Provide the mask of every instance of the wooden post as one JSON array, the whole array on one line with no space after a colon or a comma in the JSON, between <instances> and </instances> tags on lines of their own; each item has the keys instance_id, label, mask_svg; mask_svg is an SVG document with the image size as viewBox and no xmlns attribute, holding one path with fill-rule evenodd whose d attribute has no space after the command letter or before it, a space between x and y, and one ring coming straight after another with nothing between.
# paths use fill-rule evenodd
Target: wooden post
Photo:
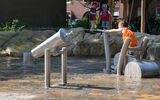
<instances>
[{"instance_id":1,"label":"wooden post","mask_svg":"<svg viewBox=\"0 0 160 100\"><path fill-rule=\"evenodd\" d=\"M146 0L141 0L141 32L145 32L145 10L146 4Z\"/></svg>"},{"instance_id":2,"label":"wooden post","mask_svg":"<svg viewBox=\"0 0 160 100\"><path fill-rule=\"evenodd\" d=\"M114 0L109 0L109 11L111 12L112 18L113 16L113 10L114 4ZM112 20L113 20L110 16L110 29L112 29Z\"/></svg>"},{"instance_id":3,"label":"wooden post","mask_svg":"<svg viewBox=\"0 0 160 100\"><path fill-rule=\"evenodd\" d=\"M51 66L50 61L50 50L47 48L46 48L44 53L46 54L44 54L45 58L45 88L49 88L50 86L50 64Z\"/></svg>"},{"instance_id":4,"label":"wooden post","mask_svg":"<svg viewBox=\"0 0 160 100\"><path fill-rule=\"evenodd\" d=\"M123 17L126 21L127 20L128 14L129 8L128 10L129 7L127 6L129 6L128 1L129 0L124 0L124 2L123 6L124 4L123 9Z\"/></svg>"}]
</instances>

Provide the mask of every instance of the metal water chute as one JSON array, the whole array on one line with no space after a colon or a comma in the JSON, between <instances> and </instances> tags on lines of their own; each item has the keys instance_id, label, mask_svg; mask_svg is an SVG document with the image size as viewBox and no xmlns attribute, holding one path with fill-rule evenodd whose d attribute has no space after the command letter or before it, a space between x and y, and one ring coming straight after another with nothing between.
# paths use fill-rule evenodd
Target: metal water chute
<instances>
[{"instance_id":1,"label":"metal water chute","mask_svg":"<svg viewBox=\"0 0 160 100\"><path fill-rule=\"evenodd\" d=\"M61 28L58 32L53 35L42 43L33 49L31 51L32 56L36 58L40 57L44 55L45 48L49 48L50 50L55 49L60 49L65 46L71 43L71 36L72 32L68 33L65 29Z\"/></svg>"}]
</instances>

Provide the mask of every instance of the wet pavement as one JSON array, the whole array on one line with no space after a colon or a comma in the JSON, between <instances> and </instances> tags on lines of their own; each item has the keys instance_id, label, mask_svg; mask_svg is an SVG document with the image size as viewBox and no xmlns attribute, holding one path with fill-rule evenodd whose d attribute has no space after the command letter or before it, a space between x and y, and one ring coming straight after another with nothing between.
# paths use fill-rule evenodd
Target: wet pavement
<instances>
[{"instance_id":1,"label":"wet pavement","mask_svg":"<svg viewBox=\"0 0 160 100\"><path fill-rule=\"evenodd\" d=\"M22 65L22 59L18 58L6 57L8 58L0 58L0 100L160 100L160 78L151 78L137 79L127 78L123 76L118 77L114 74L104 74L101 69L105 68L105 63L104 58L84 58L68 57L67 79L68 83L66 86L62 86L52 87L48 89L44 89L44 69L43 58L37 60L37 64L30 66L26 66ZM60 57L52 57L51 78L51 85L56 84L61 82L60 75Z\"/></svg>"}]
</instances>

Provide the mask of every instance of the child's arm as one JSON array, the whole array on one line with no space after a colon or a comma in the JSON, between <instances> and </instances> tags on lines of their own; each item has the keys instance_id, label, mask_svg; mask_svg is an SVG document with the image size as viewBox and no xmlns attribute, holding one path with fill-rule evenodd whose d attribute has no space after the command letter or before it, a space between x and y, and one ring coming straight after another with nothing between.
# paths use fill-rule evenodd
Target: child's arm
<instances>
[{"instance_id":1,"label":"child's arm","mask_svg":"<svg viewBox=\"0 0 160 100\"><path fill-rule=\"evenodd\" d=\"M97 13L91 12L89 13L91 14L95 14Z\"/></svg>"},{"instance_id":2,"label":"child's arm","mask_svg":"<svg viewBox=\"0 0 160 100\"><path fill-rule=\"evenodd\" d=\"M122 29L113 29L109 30L104 31L107 33L111 33L118 34L122 35Z\"/></svg>"}]
</instances>

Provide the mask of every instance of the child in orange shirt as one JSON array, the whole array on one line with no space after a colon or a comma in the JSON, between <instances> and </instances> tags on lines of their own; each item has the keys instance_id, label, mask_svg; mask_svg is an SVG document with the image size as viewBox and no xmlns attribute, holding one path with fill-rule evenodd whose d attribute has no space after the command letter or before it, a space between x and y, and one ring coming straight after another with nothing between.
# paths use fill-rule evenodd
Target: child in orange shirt
<instances>
[{"instance_id":1,"label":"child in orange shirt","mask_svg":"<svg viewBox=\"0 0 160 100\"><path fill-rule=\"evenodd\" d=\"M122 35L123 41L124 42L127 37L130 37L132 39L129 45L129 47L136 47L138 43L136 38L134 34L131 30L126 27L128 26L127 22L123 21L120 21L118 25L119 28L118 29L104 30L104 32L109 33L113 33ZM129 55L133 55L133 52L128 52ZM128 61L128 56L126 56L126 64ZM117 66L113 66L115 67L114 70L117 71Z\"/></svg>"},{"instance_id":2,"label":"child in orange shirt","mask_svg":"<svg viewBox=\"0 0 160 100\"><path fill-rule=\"evenodd\" d=\"M127 37L130 37L132 39L129 45L129 47L136 47L138 43L136 38L134 34L131 30L126 27L128 26L127 22L123 21L120 21L118 25L119 28L117 29L105 30L106 33L113 33L122 35L123 41L124 42Z\"/></svg>"}]
</instances>

